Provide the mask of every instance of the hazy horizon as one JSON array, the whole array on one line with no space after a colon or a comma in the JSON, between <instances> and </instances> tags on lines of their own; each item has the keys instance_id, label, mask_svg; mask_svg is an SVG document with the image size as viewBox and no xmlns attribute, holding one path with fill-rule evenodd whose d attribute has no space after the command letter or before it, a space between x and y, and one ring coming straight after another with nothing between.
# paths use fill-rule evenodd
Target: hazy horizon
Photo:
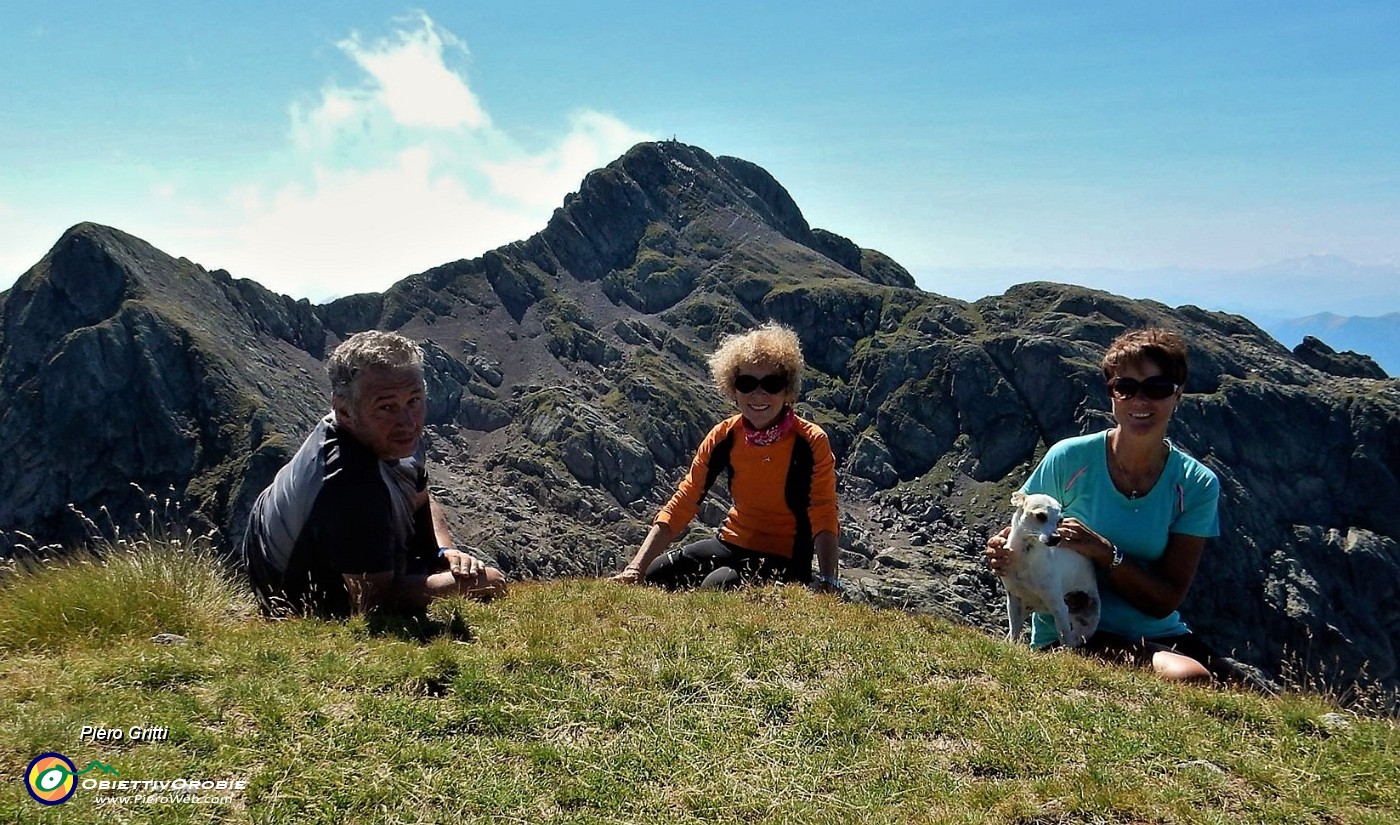
<instances>
[{"instance_id":1,"label":"hazy horizon","mask_svg":"<svg viewBox=\"0 0 1400 825\"><path fill-rule=\"evenodd\" d=\"M917 286L924 291L967 302L1002 294L1015 285L1038 281L1077 285L1129 298L1151 300L1172 306L1195 305L1205 309L1243 315L1263 328L1318 315L1333 315L1340 319L1377 319L1400 313L1400 267L1367 267L1333 256L1310 256L1247 269L1225 270L1166 267L1144 270L1128 270L1103 267L1079 270L1051 267L992 267L943 269L931 273L911 271ZM323 304L353 293L328 291L320 294L285 294ZM174 257L187 257L207 269L229 269L215 261L198 260L173 249L160 250ZM278 292L276 285L251 273L232 272L233 277L248 278ZM423 270L417 270L395 278L377 292ZM1319 277L1312 269L1326 269L1328 277ZM0 287L0 293L9 289L12 283ZM449 264L455 257L432 265Z\"/></svg>"}]
</instances>

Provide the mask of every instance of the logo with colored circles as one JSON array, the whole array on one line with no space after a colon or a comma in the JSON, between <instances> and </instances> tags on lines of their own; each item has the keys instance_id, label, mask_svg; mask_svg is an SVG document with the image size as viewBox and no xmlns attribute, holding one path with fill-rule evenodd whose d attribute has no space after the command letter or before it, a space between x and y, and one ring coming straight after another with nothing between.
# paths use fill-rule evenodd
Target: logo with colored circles
<instances>
[{"instance_id":1,"label":"logo with colored circles","mask_svg":"<svg viewBox=\"0 0 1400 825\"><path fill-rule=\"evenodd\" d=\"M55 805L67 801L76 790L76 768L72 761L62 754L51 752L42 754L31 761L26 773L27 787L30 794L36 801L46 805Z\"/></svg>"},{"instance_id":2,"label":"logo with colored circles","mask_svg":"<svg viewBox=\"0 0 1400 825\"><path fill-rule=\"evenodd\" d=\"M120 775L114 768L95 760L82 770L77 770L73 762L61 753L49 752L37 756L29 765L26 771L26 783L29 794L37 801L45 805L56 805L67 801L75 792L77 785L76 778L95 769L114 775Z\"/></svg>"}]
</instances>

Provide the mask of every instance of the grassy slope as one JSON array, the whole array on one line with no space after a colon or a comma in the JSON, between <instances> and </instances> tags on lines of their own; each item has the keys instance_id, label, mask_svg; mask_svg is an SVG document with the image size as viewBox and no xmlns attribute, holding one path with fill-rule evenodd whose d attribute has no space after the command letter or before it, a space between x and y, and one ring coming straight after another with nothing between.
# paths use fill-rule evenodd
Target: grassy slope
<instances>
[{"instance_id":1,"label":"grassy slope","mask_svg":"<svg viewBox=\"0 0 1400 825\"><path fill-rule=\"evenodd\" d=\"M12 574L0 588L0 759L14 779L39 752L60 751L81 767L100 759L129 779L246 778L251 784L228 806L126 804L95 809L96 790L81 790L64 805L43 809L13 779L0 786L0 821L512 822L1392 822L1400 810L1400 732L1392 721L1342 714L1315 696L1264 697L1165 685L1137 672L1107 668L1068 654L1037 655L938 620L844 603L791 587L683 596L586 580L519 585L505 602L438 604L429 621L269 622L250 617L240 589L221 580L201 555L146 542L109 560ZM166 743L78 743L84 726L168 725ZM183 632L191 642L167 647L148 641L159 631Z\"/></svg>"}]
</instances>

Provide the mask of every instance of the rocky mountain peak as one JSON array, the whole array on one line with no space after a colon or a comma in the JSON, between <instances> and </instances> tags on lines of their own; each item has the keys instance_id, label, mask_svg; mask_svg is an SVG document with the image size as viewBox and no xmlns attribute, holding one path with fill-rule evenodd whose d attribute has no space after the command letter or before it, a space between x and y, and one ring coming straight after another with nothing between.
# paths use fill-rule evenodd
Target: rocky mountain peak
<instances>
[{"instance_id":1,"label":"rocky mountain peak","mask_svg":"<svg viewBox=\"0 0 1400 825\"><path fill-rule=\"evenodd\" d=\"M826 230L813 230L786 189L764 169L748 161L731 157L714 157L700 148L673 141L640 143L615 162L586 176L578 192L568 196L543 233L543 240L549 246L566 252L558 260L577 277L592 280L626 263L650 227L663 227L671 233L683 237L693 221L702 220L715 224L717 215L727 217L740 238L746 233L773 232L831 259L856 275L865 275L860 248L848 240ZM877 279L913 287L913 278L898 265L881 256ZM595 254L569 255L568 251L581 252L572 239L584 238ZM724 229L711 225L699 227L694 234L710 234Z\"/></svg>"},{"instance_id":2,"label":"rocky mountain peak","mask_svg":"<svg viewBox=\"0 0 1400 825\"><path fill-rule=\"evenodd\" d=\"M306 382L285 370L298 364L313 364L324 350L325 330L309 304L274 294L255 284L167 255L139 238L109 227L85 222L72 228L0 298L0 393L0 441L12 446L12 460L0 465L0 526L25 525L52 539L72 539L78 527L67 514L68 505L91 511L104 506L128 520L151 506L140 490L182 496L202 474L207 474L199 497L205 524L222 526L252 428L307 419L319 405Z\"/></svg>"},{"instance_id":3,"label":"rocky mountain peak","mask_svg":"<svg viewBox=\"0 0 1400 825\"><path fill-rule=\"evenodd\" d=\"M716 208L772 229L804 245L811 244L811 231L795 202L777 180L755 164L735 158L716 158L699 148L673 141L640 143L611 164L586 176L578 192L567 197L546 232L555 228L555 220L574 225L583 234L617 235L617 222L624 218L641 227L659 221L680 232L688 222Z\"/></svg>"},{"instance_id":4,"label":"rocky mountain peak","mask_svg":"<svg viewBox=\"0 0 1400 825\"><path fill-rule=\"evenodd\" d=\"M90 325L110 316L135 288L143 257L141 252L154 249L130 235L97 224L83 223L67 230L44 258L19 278L0 305L4 329L10 333L0 340L0 359L6 368L0 386L12 387L16 380L47 358L65 335L75 329Z\"/></svg>"}]
</instances>

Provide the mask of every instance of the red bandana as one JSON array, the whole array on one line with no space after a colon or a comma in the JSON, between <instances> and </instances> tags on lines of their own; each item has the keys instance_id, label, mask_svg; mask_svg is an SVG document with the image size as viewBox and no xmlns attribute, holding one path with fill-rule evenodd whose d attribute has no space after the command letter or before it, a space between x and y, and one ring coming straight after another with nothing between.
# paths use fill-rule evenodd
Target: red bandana
<instances>
[{"instance_id":1,"label":"red bandana","mask_svg":"<svg viewBox=\"0 0 1400 825\"><path fill-rule=\"evenodd\" d=\"M741 417L746 443L752 446L767 446L779 441L793 429L795 417L791 407L785 406L775 422L764 429L758 430L753 429L746 418Z\"/></svg>"}]
</instances>

